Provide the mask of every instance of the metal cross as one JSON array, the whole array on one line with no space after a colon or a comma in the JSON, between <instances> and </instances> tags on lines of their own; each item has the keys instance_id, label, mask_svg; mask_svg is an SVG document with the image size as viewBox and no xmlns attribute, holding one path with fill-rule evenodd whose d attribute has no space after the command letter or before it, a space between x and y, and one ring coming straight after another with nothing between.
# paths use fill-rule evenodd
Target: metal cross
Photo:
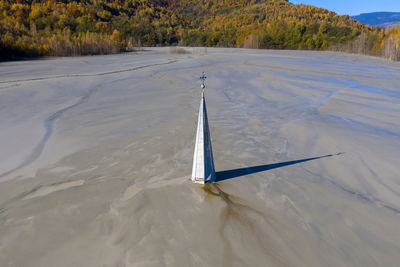
<instances>
[{"instance_id":1,"label":"metal cross","mask_svg":"<svg viewBox=\"0 0 400 267\"><path fill-rule=\"evenodd\" d=\"M200 80L202 80L201 88L204 89L205 88L205 84L203 83L205 83L205 79L208 77L205 76L205 72L202 72L202 77L201 75Z\"/></svg>"}]
</instances>

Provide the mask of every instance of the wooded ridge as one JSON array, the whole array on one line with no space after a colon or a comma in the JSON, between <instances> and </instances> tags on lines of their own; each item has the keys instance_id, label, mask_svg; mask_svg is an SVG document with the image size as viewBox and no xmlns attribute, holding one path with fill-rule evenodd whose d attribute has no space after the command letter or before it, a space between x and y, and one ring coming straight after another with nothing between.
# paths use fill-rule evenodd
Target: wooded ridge
<instances>
[{"instance_id":1,"label":"wooded ridge","mask_svg":"<svg viewBox=\"0 0 400 267\"><path fill-rule=\"evenodd\" d=\"M283 0L117 0L57 1L53 0L31 1L14 1L0 0L0 58L4 60L20 57L43 56L63 56L93 54L105 54L131 50L143 46L163 46L168 45L289 49L331 50L381 56L394 60L400 60L400 26L386 30L376 27L361 24L348 16L340 16L333 12L312 6L304 5L295 5Z\"/></svg>"}]
</instances>

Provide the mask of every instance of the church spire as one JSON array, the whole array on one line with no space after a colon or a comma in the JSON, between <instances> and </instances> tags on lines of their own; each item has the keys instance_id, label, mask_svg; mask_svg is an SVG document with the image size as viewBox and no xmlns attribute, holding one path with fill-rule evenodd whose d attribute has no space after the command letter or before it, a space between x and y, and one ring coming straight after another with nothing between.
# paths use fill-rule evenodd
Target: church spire
<instances>
[{"instance_id":1,"label":"church spire","mask_svg":"<svg viewBox=\"0 0 400 267\"><path fill-rule=\"evenodd\" d=\"M206 77L204 72L201 78L202 82L201 86L202 90L202 94L198 118L198 124L195 144L195 148L193 161L192 178L192 182L203 184L215 182L216 178L215 170L214 166L212 150L210 134L207 115L206 105L204 93L205 84L204 84Z\"/></svg>"}]
</instances>

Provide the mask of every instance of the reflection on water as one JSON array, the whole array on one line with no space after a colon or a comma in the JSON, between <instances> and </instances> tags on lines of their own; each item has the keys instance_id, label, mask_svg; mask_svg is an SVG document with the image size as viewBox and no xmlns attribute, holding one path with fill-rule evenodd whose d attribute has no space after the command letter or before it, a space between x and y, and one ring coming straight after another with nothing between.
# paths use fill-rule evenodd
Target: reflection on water
<instances>
[{"instance_id":1,"label":"reflection on water","mask_svg":"<svg viewBox=\"0 0 400 267\"><path fill-rule=\"evenodd\" d=\"M222 209L220 215L220 219L219 232L224 243L223 266L242 266L246 265L245 260L238 255L243 255L242 251L238 251L238 247L244 246L248 249L256 247L263 248L263 253L268 259L281 265L286 265L278 254L281 254L272 247L277 247L269 244L273 241L268 238L268 232L273 230L272 224L275 220L270 216L267 217L264 213L243 203L243 199L223 191L221 183L213 183L200 186L206 194L204 199L208 201L214 198L218 198L226 204ZM266 228L266 224L270 226Z\"/></svg>"}]
</instances>

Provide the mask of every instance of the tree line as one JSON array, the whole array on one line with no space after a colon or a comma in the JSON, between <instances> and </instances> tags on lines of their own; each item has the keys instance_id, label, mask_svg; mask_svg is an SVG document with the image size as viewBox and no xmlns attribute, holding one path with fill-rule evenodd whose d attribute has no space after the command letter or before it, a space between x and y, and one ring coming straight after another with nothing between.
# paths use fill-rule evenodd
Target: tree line
<instances>
[{"instance_id":1,"label":"tree line","mask_svg":"<svg viewBox=\"0 0 400 267\"><path fill-rule=\"evenodd\" d=\"M386 30L361 24L346 16L341 16L327 10L306 5L294 5L284 0L93 0L71 1L44 0L30 1L18 0L16 1L0 0L0 59L37 56L63 56L93 54L106 54L132 50L141 46L161 46L170 45L288 49L332 50L381 56L394 60L400 60L400 27Z\"/></svg>"}]
</instances>

